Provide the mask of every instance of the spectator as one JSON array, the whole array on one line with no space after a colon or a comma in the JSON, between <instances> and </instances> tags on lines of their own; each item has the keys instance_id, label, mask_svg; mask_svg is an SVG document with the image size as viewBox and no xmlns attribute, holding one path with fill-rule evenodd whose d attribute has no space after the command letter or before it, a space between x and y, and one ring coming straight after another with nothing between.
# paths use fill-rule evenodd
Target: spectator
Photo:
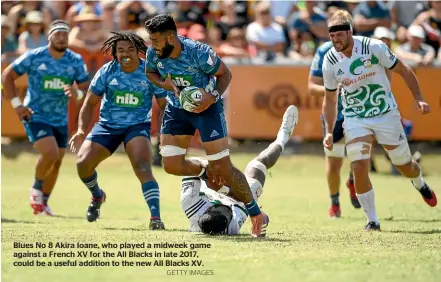
<instances>
[{"instance_id":1,"label":"spectator","mask_svg":"<svg viewBox=\"0 0 441 282\"><path fill-rule=\"evenodd\" d=\"M195 24L199 24L206 27L206 22L204 18L204 11L200 7L192 5L192 1L171 1L167 3L166 8L167 11L172 14L176 22L177 28L183 28L188 29L191 25Z\"/></svg>"},{"instance_id":2,"label":"spectator","mask_svg":"<svg viewBox=\"0 0 441 282\"><path fill-rule=\"evenodd\" d=\"M15 38L11 33L11 28L9 20L7 16L5 15L1 15L1 59L2 65L5 65L10 63L15 60L18 55L17 51L16 53L18 47L17 42Z\"/></svg>"},{"instance_id":3,"label":"spectator","mask_svg":"<svg viewBox=\"0 0 441 282\"><path fill-rule=\"evenodd\" d=\"M435 57L435 50L429 45L422 42L425 38L425 34L424 30L421 26L415 25L411 25L408 30L409 42L406 43L397 47L395 51L396 55L402 60L410 61L419 65L426 66L432 64Z\"/></svg>"},{"instance_id":4,"label":"spectator","mask_svg":"<svg viewBox=\"0 0 441 282\"><path fill-rule=\"evenodd\" d=\"M310 38L314 41L317 46L329 40L328 30L326 23L327 17L326 13L317 7L317 3L310 1L305 1L306 9L292 15L289 26L290 28L290 37L294 44L294 46L298 47L294 49L299 52L303 42L302 39L306 39L307 44L311 45Z\"/></svg>"},{"instance_id":5,"label":"spectator","mask_svg":"<svg viewBox=\"0 0 441 282\"><path fill-rule=\"evenodd\" d=\"M406 43L407 38L407 29L412 23L420 12L424 10L425 6L422 1L398 1L394 0L389 2L389 4L393 29L396 30L397 40L400 44Z\"/></svg>"},{"instance_id":6,"label":"spectator","mask_svg":"<svg viewBox=\"0 0 441 282\"><path fill-rule=\"evenodd\" d=\"M15 1L1 1L1 15L8 15L8 14L11 9L15 4Z\"/></svg>"},{"instance_id":7,"label":"spectator","mask_svg":"<svg viewBox=\"0 0 441 282\"><path fill-rule=\"evenodd\" d=\"M226 57L243 58L249 58L250 56L248 50L248 46L244 30L240 28L234 27L229 32L227 36L227 40L220 45L219 50L222 55Z\"/></svg>"},{"instance_id":8,"label":"spectator","mask_svg":"<svg viewBox=\"0 0 441 282\"><path fill-rule=\"evenodd\" d=\"M75 22L74 21L74 17L79 15L83 12L84 11L82 10L87 8L88 11L92 11L92 13L98 16L101 16L103 12L102 9L101 3L98 1L87 1L81 0L83 1L79 1L74 5L70 7L66 14L66 21L70 24L68 25L74 26Z\"/></svg>"},{"instance_id":9,"label":"spectator","mask_svg":"<svg viewBox=\"0 0 441 282\"><path fill-rule=\"evenodd\" d=\"M287 20L290 18L291 14L295 12L297 8L297 0L293 0L295 1L272 1L271 4L271 15L275 22L281 25L286 27L287 25Z\"/></svg>"},{"instance_id":10,"label":"spectator","mask_svg":"<svg viewBox=\"0 0 441 282\"><path fill-rule=\"evenodd\" d=\"M441 39L441 1L430 1L431 9L427 11L422 13L415 19L414 24L423 26L426 32L426 37L425 42L434 48L435 52L438 53L439 51Z\"/></svg>"},{"instance_id":11,"label":"spectator","mask_svg":"<svg viewBox=\"0 0 441 282\"><path fill-rule=\"evenodd\" d=\"M316 47L317 46L312 35L313 34L307 33L309 32L305 32L297 35L301 37L299 39L292 43L290 50L288 54L289 58L296 60L312 59L313 58L315 53ZM296 45L298 44L299 41L301 45Z\"/></svg>"},{"instance_id":12,"label":"spectator","mask_svg":"<svg viewBox=\"0 0 441 282\"><path fill-rule=\"evenodd\" d=\"M26 31L20 34L19 38L19 42L18 53L23 55L26 51L47 45L48 41L45 30L45 26L43 22L43 17L41 11L31 11L27 13L25 20L25 25Z\"/></svg>"},{"instance_id":13,"label":"spectator","mask_svg":"<svg viewBox=\"0 0 441 282\"><path fill-rule=\"evenodd\" d=\"M118 16L119 28L121 30L135 30L140 27L143 27L145 22L150 18L156 15L158 11L154 6L146 2L140 1L124 1L119 3L116 7L117 12Z\"/></svg>"},{"instance_id":14,"label":"spectator","mask_svg":"<svg viewBox=\"0 0 441 282\"><path fill-rule=\"evenodd\" d=\"M392 41L394 40L394 36L393 32L389 29L385 27L381 27L381 26L375 29L373 37L382 41L391 49L392 47Z\"/></svg>"},{"instance_id":15,"label":"spectator","mask_svg":"<svg viewBox=\"0 0 441 282\"><path fill-rule=\"evenodd\" d=\"M248 20L246 17L238 15L236 9L236 1L228 0L221 3L222 13L223 14L220 19L215 25L221 30L221 39L226 41L229 30L236 27L240 28L244 28L248 24Z\"/></svg>"},{"instance_id":16,"label":"spectator","mask_svg":"<svg viewBox=\"0 0 441 282\"><path fill-rule=\"evenodd\" d=\"M44 6L45 8L51 16L52 20L54 20L59 19L64 20L67 13L72 4L70 1L44 1ZM45 15L42 16L45 17Z\"/></svg>"},{"instance_id":17,"label":"spectator","mask_svg":"<svg viewBox=\"0 0 441 282\"><path fill-rule=\"evenodd\" d=\"M102 18L102 24L104 29L110 31L118 31L119 29L119 25L116 13L115 12L115 8L116 6L114 1L110 0L104 0L106 1L102 1L102 7L103 11Z\"/></svg>"},{"instance_id":18,"label":"spectator","mask_svg":"<svg viewBox=\"0 0 441 282\"><path fill-rule=\"evenodd\" d=\"M52 20L50 13L46 7L45 9L40 1L20 1L20 4L13 6L9 12L8 17L11 22L11 31L16 37L18 40L19 35L26 30L25 23L25 19L28 12L33 11L41 11L43 14L43 18L45 26L48 26Z\"/></svg>"},{"instance_id":19,"label":"spectator","mask_svg":"<svg viewBox=\"0 0 441 282\"><path fill-rule=\"evenodd\" d=\"M390 14L388 9L382 2L378 1L369 1L360 3L353 11L354 21L354 27L358 35L369 37L373 35L375 28L379 26L383 26L389 28L391 27L391 23Z\"/></svg>"},{"instance_id":20,"label":"spectator","mask_svg":"<svg viewBox=\"0 0 441 282\"><path fill-rule=\"evenodd\" d=\"M280 25L274 22L271 17L270 3L266 2L259 2L256 6L255 12L256 20L247 27L246 36L249 43L254 46L259 56L264 56L268 60L272 59L278 54L282 55L285 49L286 41L283 29Z\"/></svg>"},{"instance_id":21,"label":"spectator","mask_svg":"<svg viewBox=\"0 0 441 282\"><path fill-rule=\"evenodd\" d=\"M69 37L69 47L76 49L82 49L92 53L99 52L102 45L109 35L107 31L103 29L102 24L102 18L94 13L92 9L88 8L87 9L83 9L80 15L74 17L73 22L78 25L71 30Z\"/></svg>"}]
</instances>

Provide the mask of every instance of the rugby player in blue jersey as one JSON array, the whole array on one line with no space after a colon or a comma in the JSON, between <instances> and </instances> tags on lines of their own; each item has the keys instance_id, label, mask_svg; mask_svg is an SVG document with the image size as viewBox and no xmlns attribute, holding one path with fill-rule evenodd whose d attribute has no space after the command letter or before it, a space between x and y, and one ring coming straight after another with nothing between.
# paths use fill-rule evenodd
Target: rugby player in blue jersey
<instances>
[{"instance_id":1,"label":"rugby player in blue jersey","mask_svg":"<svg viewBox=\"0 0 441 282\"><path fill-rule=\"evenodd\" d=\"M92 193L92 200L87 211L87 221L92 222L99 218L101 205L106 199L106 195L98 185L96 167L104 160L112 155L121 143L124 143L125 150L131 162L133 169L141 184L142 192L150 210L151 216L149 228L153 230L165 229L160 217L159 194L159 187L152 173L151 166L151 146L150 139L152 100L154 96L161 107L165 108L167 91L155 86L146 78L144 70L145 61L139 58L138 53L146 53L147 48L143 39L135 33L128 31L112 32L113 36L105 42L102 49L106 53L109 49L113 57L112 61L102 66L93 79L79 115L79 125L77 133L72 137L70 144L73 151L78 153L77 168L79 177ZM86 138L85 132L93 116L93 112L96 105L102 99L99 120Z\"/></svg>"},{"instance_id":2,"label":"rugby player in blue jersey","mask_svg":"<svg viewBox=\"0 0 441 282\"><path fill-rule=\"evenodd\" d=\"M207 173L212 173L225 181L231 189L231 196L244 203L252 221L252 235L256 237L260 235L262 227L265 223L266 218L253 198L247 179L242 172L232 165L229 154L226 123L224 113L222 95L230 83L232 76L229 69L208 45L177 35L176 25L172 17L166 14L160 14L147 21L144 25L152 43L147 52L146 75L154 84L169 91L161 131L161 152L163 159L165 171L171 174L181 176L196 176L204 178ZM179 100L179 91L188 86L195 86L200 88L203 93L203 99L193 112L185 111L181 106ZM185 159L186 151L197 128L199 131L209 163L208 167L195 160ZM214 76L216 79L216 85L214 90L205 90ZM286 134L280 134L280 138L291 138ZM281 139L279 144L286 144Z\"/></svg>"},{"instance_id":3,"label":"rugby player in blue jersey","mask_svg":"<svg viewBox=\"0 0 441 282\"><path fill-rule=\"evenodd\" d=\"M79 89L87 89L89 82L89 76L86 65L80 55L67 48L70 28L66 21L56 20L51 23L48 33L49 45L28 51L6 68L2 76L5 96L11 100L12 105L25 127L27 136L40 155L35 168L34 182L32 186L30 202L35 214L53 215L47 203L58 176L59 169L68 143L68 104L70 95L76 98L79 93L72 85L75 81ZM28 88L23 104L18 96L17 98L14 81L19 77L28 73Z\"/></svg>"}]
</instances>

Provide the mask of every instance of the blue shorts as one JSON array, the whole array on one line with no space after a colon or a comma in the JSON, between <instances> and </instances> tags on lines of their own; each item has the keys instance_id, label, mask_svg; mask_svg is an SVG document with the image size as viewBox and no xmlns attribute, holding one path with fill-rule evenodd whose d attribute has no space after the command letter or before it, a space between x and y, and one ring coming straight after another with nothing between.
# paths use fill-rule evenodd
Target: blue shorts
<instances>
[{"instance_id":1,"label":"blue shorts","mask_svg":"<svg viewBox=\"0 0 441 282\"><path fill-rule=\"evenodd\" d=\"M57 144L59 148L66 148L68 141L68 126L57 126L57 127L49 125L45 123L39 122L28 122L24 121L23 123L25 128L26 133L29 139L32 144L45 137L52 136L56 139Z\"/></svg>"},{"instance_id":2,"label":"blue shorts","mask_svg":"<svg viewBox=\"0 0 441 282\"><path fill-rule=\"evenodd\" d=\"M343 139L344 137L344 132L343 125L344 119L339 119L341 120L337 120L335 126L334 125L333 138L333 143L337 143ZM322 118L322 123L323 137L324 137L326 133L325 124L323 117Z\"/></svg>"},{"instance_id":3,"label":"blue shorts","mask_svg":"<svg viewBox=\"0 0 441 282\"><path fill-rule=\"evenodd\" d=\"M227 136L227 129L225 117L223 109L223 101L219 100L218 102L212 105L206 110L200 113L192 113L182 109L171 106L167 104L164 114L161 130L161 134L180 135L189 135L193 136L197 130L199 130L202 142L208 142L217 140Z\"/></svg>"},{"instance_id":4,"label":"blue shorts","mask_svg":"<svg viewBox=\"0 0 441 282\"><path fill-rule=\"evenodd\" d=\"M86 140L99 144L104 146L112 155L123 141L125 147L131 139L139 136L143 136L150 140L151 123L144 123L138 124L125 128L120 128L118 129L112 128L100 123L96 123L86 138Z\"/></svg>"}]
</instances>

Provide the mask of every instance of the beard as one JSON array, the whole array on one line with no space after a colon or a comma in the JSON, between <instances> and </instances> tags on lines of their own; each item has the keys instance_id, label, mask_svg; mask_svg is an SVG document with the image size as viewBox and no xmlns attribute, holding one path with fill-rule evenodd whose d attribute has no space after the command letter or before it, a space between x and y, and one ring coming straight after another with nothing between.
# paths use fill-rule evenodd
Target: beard
<instances>
[{"instance_id":1,"label":"beard","mask_svg":"<svg viewBox=\"0 0 441 282\"><path fill-rule=\"evenodd\" d=\"M161 55L157 57L160 59L163 59L168 58L174 49L174 46L170 44L167 42L166 41L165 45L161 51Z\"/></svg>"},{"instance_id":2,"label":"beard","mask_svg":"<svg viewBox=\"0 0 441 282\"><path fill-rule=\"evenodd\" d=\"M58 52L62 52L66 51L67 47L55 47L54 45L53 49Z\"/></svg>"}]
</instances>

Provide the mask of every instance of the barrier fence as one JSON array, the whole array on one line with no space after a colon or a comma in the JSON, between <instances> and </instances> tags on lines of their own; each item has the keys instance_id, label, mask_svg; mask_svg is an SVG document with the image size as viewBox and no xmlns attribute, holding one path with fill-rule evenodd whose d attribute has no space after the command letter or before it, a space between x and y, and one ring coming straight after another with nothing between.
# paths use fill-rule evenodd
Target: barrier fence
<instances>
[{"instance_id":1,"label":"barrier fence","mask_svg":"<svg viewBox=\"0 0 441 282\"><path fill-rule=\"evenodd\" d=\"M225 109L230 137L241 139L274 139L277 133L284 110L292 103L299 108L300 119L294 135L308 140L318 140L322 139L321 119L320 119L322 99L309 96L307 92L307 84L309 69L308 65L229 64L233 77L225 102ZM421 89L432 111L429 115L422 116L417 110L412 95L399 75L393 74L392 81L392 89L403 117L412 121L414 126L412 136L413 140L441 140L441 68L422 68L416 67L415 71L419 81ZM9 102L5 102L2 95L2 136L15 137L25 137L24 129ZM84 57L92 76L100 66L112 58L103 56L99 53L95 54L86 53L76 50ZM76 129L81 102L71 101L69 107L69 129L72 134ZM19 96L24 97L27 85L27 77L23 76L16 81ZM152 126L152 135L154 136L158 129L154 120ZM157 105L154 103L153 118L157 119ZM95 121L98 116L99 107L96 107Z\"/></svg>"}]
</instances>

